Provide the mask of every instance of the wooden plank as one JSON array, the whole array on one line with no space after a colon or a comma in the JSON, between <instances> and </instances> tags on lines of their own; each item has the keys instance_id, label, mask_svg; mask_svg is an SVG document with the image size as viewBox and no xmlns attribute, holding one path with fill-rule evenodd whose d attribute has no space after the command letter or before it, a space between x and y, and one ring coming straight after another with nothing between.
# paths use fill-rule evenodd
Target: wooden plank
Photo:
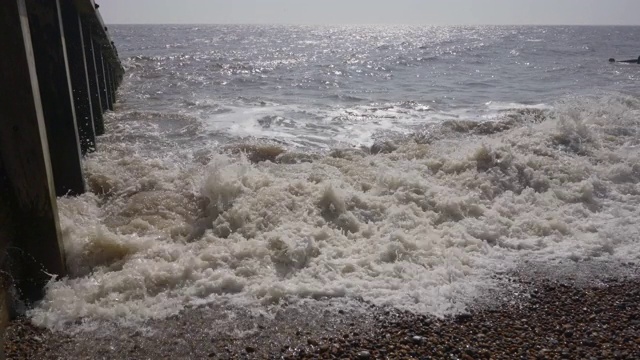
<instances>
[{"instance_id":1,"label":"wooden plank","mask_svg":"<svg viewBox=\"0 0 640 360\"><path fill-rule=\"evenodd\" d=\"M103 109L99 87L99 83L97 66L95 53L93 45L92 34L90 30L91 25L85 22L81 18L83 33L84 48L87 59L87 66L89 86L90 93L92 104L92 110L94 122L94 127L96 136L104 134Z\"/></svg>"},{"instance_id":2,"label":"wooden plank","mask_svg":"<svg viewBox=\"0 0 640 360\"><path fill-rule=\"evenodd\" d=\"M101 48L102 60L102 67L104 79L104 89L107 101L107 110L113 110L113 100L112 95L110 89L110 83L108 67L109 67L109 62L105 55L104 51L104 47Z\"/></svg>"},{"instance_id":3,"label":"wooden plank","mask_svg":"<svg viewBox=\"0 0 640 360\"><path fill-rule=\"evenodd\" d=\"M84 50L84 44L80 18L78 13L72 0L60 0L60 7L63 24L68 61L69 68L74 70L70 72L70 77L81 149L82 154L95 151L96 143L91 97L89 93L89 84L87 68Z\"/></svg>"},{"instance_id":4,"label":"wooden plank","mask_svg":"<svg viewBox=\"0 0 640 360\"><path fill-rule=\"evenodd\" d=\"M59 9L59 0L26 0L37 74L39 81L39 88L46 127L52 166L56 191L57 196L82 194L85 190L85 185L81 161L81 153L69 72L64 35Z\"/></svg>"},{"instance_id":5,"label":"wooden plank","mask_svg":"<svg viewBox=\"0 0 640 360\"><path fill-rule=\"evenodd\" d=\"M113 110L113 105L114 101L113 98L113 94L111 86L111 81L109 69L109 63L105 58L104 63L105 84L105 88L109 102L108 103L108 110Z\"/></svg>"},{"instance_id":6,"label":"wooden plank","mask_svg":"<svg viewBox=\"0 0 640 360\"><path fill-rule=\"evenodd\" d=\"M103 112L107 111L110 107L109 96L108 98L104 66L104 61L101 49L99 44L94 41L93 47L94 51L98 81L98 85L102 107Z\"/></svg>"},{"instance_id":7,"label":"wooden plank","mask_svg":"<svg viewBox=\"0 0 640 360\"><path fill-rule=\"evenodd\" d=\"M84 22L91 25L92 34L97 44L103 47L102 51L107 62L114 65L117 74L120 76L124 73L124 70L120 64L120 62L117 51L110 38L108 30L93 0L73 0Z\"/></svg>"},{"instance_id":8,"label":"wooden plank","mask_svg":"<svg viewBox=\"0 0 640 360\"><path fill-rule=\"evenodd\" d=\"M1 214L11 214L3 219L2 242L10 245L13 252L9 253L10 264L5 264L10 268L14 284L26 301L34 301L42 297L44 285L51 279L48 273L64 276L66 272L62 240L60 232L47 135L39 89L39 85L25 0L5 0L0 3L0 48L2 52L0 59L0 202Z\"/></svg>"},{"instance_id":9,"label":"wooden plank","mask_svg":"<svg viewBox=\"0 0 640 360\"><path fill-rule=\"evenodd\" d=\"M96 11L95 1L93 0L74 0L74 3L79 12L84 15L93 16Z\"/></svg>"},{"instance_id":10,"label":"wooden plank","mask_svg":"<svg viewBox=\"0 0 640 360\"><path fill-rule=\"evenodd\" d=\"M112 104L112 106L111 110L113 110L113 107L116 101L116 85L114 79L113 69L111 65L106 67L108 81L109 93Z\"/></svg>"}]
</instances>

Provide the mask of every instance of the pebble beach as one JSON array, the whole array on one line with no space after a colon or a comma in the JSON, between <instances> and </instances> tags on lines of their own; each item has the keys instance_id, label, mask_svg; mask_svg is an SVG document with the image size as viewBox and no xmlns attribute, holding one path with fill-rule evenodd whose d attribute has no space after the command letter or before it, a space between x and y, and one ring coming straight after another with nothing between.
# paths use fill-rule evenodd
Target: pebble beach
<instances>
[{"instance_id":1,"label":"pebble beach","mask_svg":"<svg viewBox=\"0 0 640 360\"><path fill-rule=\"evenodd\" d=\"M63 333L37 328L24 318L13 320L6 333L5 350L8 359L241 359L640 359L640 281L636 264L587 263L555 265L522 265L519 270L502 276L503 288L487 293L466 312L443 318L411 313L361 302L349 310L320 300L290 306L282 305L275 311L265 312L219 305L191 309L171 318L149 321L136 328L107 324L90 331Z\"/></svg>"}]
</instances>

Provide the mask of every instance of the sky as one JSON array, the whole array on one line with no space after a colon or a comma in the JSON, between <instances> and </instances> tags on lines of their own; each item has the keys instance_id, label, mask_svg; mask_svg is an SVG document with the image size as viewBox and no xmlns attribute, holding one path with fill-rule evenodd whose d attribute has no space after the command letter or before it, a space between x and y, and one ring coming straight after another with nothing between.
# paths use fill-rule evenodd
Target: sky
<instances>
[{"instance_id":1,"label":"sky","mask_svg":"<svg viewBox=\"0 0 640 360\"><path fill-rule=\"evenodd\" d=\"M431 25L484 24L501 25L505 24L630 25L640 25L640 0L96 0L101 6L99 10L106 24L273 24L422 24Z\"/></svg>"}]
</instances>

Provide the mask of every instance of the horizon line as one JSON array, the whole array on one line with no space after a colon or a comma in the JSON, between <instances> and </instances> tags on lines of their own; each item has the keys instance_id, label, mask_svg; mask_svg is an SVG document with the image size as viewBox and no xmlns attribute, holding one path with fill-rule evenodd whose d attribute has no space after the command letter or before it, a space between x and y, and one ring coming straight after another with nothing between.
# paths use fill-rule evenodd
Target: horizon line
<instances>
[{"instance_id":1,"label":"horizon line","mask_svg":"<svg viewBox=\"0 0 640 360\"><path fill-rule=\"evenodd\" d=\"M511 26L546 26L544 27L559 26L586 27L640 27L640 24L557 24L553 23L547 24L508 24L510 23L498 24L483 23L475 24L466 24L462 23L456 24L417 24L387 23L283 23L244 23L240 22L236 23L198 23L176 22L171 22L165 23L155 22L143 23L105 23L108 25L190 25L200 26L205 25L249 25L256 26L254 25L302 26L387 26Z\"/></svg>"}]
</instances>

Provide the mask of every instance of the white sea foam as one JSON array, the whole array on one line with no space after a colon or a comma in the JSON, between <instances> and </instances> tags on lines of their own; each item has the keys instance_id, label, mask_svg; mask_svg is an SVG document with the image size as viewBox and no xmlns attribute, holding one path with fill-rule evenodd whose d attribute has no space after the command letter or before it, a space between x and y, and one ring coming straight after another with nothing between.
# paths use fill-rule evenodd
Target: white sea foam
<instances>
[{"instance_id":1,"label":"white sea foam","mask_svg":"<svg viewBox=\"0 0 640 360\"><path fill-rule=\"evenodd\" d=\"M311 109L307 107L275 104L255 104L227 107L228 112L214 114L206 118L206 129L214 133L223 133L233 137L249 137L279 141L293 147L311 147L325 150L338 146L350 147L371 146L378 135L391 133L409 135L418 125L430 120L435 121L459 117L459 115L449 115L441 112L432 114L429 106L413 102L405 103L393 103L327 107Z\"/></svg>"},{"instance_id":2,"label":"white sea foam","mask_svg":"<svg viewBox=\"0 0 640 360\"><path fill-rule=\"evenodd\" d=\"M467 134L437 137L424 145L411 138L397 143L397 151L372 155L357 151L336 151L313 162L290 164L265 162L254 165L247 160L200 149L176 149L151 155L135 144L113 134L103 140L102 150L87 159L87 176L93 192L76 198L59 198L60 215L71 276L49 284L46 298L29 314L36 324L59 329L79 320L109 319L132 322L175 314L190 305L223 299L258 306L303 298L341 297L357 298L419 312L441 315L459 311L483 288L494 286L491 274L511 267L523 257L535 260L636 259L640 258L640 126L640 101L619 94L563 100L548 113L546 121L522 124L488 135Z\"/></svg>"}]
</instances>

